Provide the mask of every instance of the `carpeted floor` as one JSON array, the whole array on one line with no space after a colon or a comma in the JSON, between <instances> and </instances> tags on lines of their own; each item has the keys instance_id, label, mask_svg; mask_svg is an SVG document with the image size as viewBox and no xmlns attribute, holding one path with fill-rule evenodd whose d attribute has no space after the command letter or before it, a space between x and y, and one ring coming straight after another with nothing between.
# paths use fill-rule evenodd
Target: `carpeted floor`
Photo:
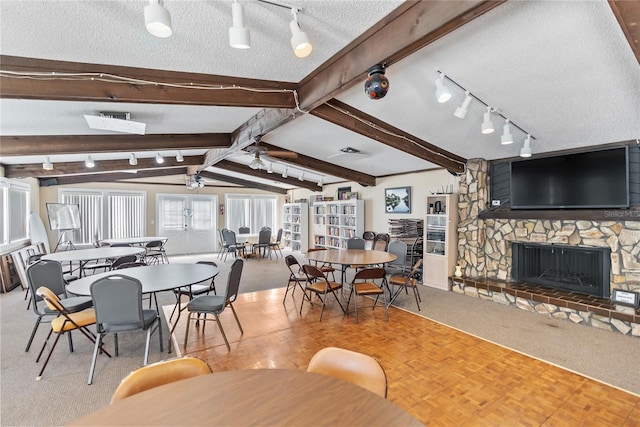
<instances>
[{"instance_id":1,"label":"carpeted floor","mask_svg":"<svg viewBox=\"0 0 640 427\"><path fill-rule=\"evenodd\" d=\"M103 355L99 357L93 385L87 387L88 359L93 346L86 338L78 334L74 335L75 353L69 353L66 339L60 341L41 380L35 381L40 365L34 361L49 329L48 324L43 324L37 334L30 352L24 353L24 347L36 317L31 311L27 311L22 291L16 289L6 294L0 294L0 425L62 425L79 416L108 404L111 395L121 378L142 364L144 333L138 332L120 335L120 356L109 359ZM640 378L637 367L637 356L640 352L640 339L623 336L460 295L421 286L422 310L418 312L412 295L401 295L396 305L452 327L636 394L640 394ZM282 261L249 260L245 264L241 289L243 293L283 287L289 272ZM224 285L232 257L221 263L214 254L183 257L172 257L170 261L190 263L202 260L212 260L218 263L221 270L216 282ZM157 336L152 336L150 363L170 357L166 352L160 353ZM171 305L175 300L171 293L159 294L159 304ZM168 333L165 323L164 342L166 346ZM300 261L305 261L301 254L296 254Z\"/></svg>"}]
</instances>

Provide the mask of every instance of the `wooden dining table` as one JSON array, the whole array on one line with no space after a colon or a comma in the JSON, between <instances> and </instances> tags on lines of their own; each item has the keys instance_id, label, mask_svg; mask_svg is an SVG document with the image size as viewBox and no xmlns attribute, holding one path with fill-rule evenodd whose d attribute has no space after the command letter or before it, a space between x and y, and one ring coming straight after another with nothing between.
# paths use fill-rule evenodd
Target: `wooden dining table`
<instances>
[{"instance_id":1,"label":"wooden dining table","mask_svg":"<svg viewBox=\"0 0 640 427\"><path fill-rule=\"evenodd\" d=\"M219 372L190 378L157 387L118 401L72 422L71 426L122 426L126 425L147 426L202 426L206 425L221 426L309 426L322 425L345 426L422 426L419 421L403 409L386 399L357 385L327 376L294 369L248 369Z\"/></svg>"},{"instance_id":2,"label":"wooden dining table","mask_svg":"<svg viewBox=\"0 0 640 427\"><path fill-rule=\"evenodd\" d=\"M341 265L341 280L343 284L346 270L349 266L354 265L362 266L383 265L396 260L397 256L391 253L384 251L355 249L329 249L325 250L319 250L306 253L305 256L308 260L320 263L338 264Z\"/></svg>"}]
</instances>

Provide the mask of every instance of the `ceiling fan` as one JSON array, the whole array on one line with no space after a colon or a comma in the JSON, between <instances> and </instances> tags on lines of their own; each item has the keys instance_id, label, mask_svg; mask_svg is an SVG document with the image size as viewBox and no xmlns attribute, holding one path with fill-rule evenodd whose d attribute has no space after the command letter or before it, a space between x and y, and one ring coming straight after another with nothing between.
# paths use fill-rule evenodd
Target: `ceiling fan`
<instances>
[{"instance_id":1,"label":"ceiling fan","mask_svg":"<svg viewBox=\"0 0 640 427\"><path fill-rule=\"evenodd\" d=\"M205 184L204 179L201 177L199 172L198 172L193 175L186 175L186 186L188 190L198 189L199 188L203 188Z\"/></svg>"},{"instance_id":2,"label":"ceiling fan","mask_svg":"<svg viewBox=\"0 0 640 427\"><path fill-rule=\"evenodd\" d=\"M340 149L338 153L328 156L327 159L331 159L332 158L344 155L359 155L366 156L367 154L362 152L359 150L355 148L351 147L345 147Z\"/></svg>"},{"instance_id":3,"label":"ceiling fan","mask_svg":"<svg viewBox=\"0 0 640 427\"><path fill-rule=\"evenodd\" d=\"M297 158L298 154L294 152L285 150L270 150L260 146L259 143L261 138L257 137L255 139L255 145L251 146L247 148L248 153L253 154L254 158L249 165L252 169L264 169L266 165L261 159L261 155L272 157L283 158Z\"/></svg>"}]
</instances>

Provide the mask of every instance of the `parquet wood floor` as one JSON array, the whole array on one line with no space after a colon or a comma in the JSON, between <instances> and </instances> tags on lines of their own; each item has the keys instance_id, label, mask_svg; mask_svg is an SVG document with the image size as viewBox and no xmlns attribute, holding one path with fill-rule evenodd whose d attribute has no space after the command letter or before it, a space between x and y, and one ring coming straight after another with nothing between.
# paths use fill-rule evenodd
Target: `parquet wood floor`
<instances>
[{"instance_id":1,"label":"parquet wood floor","mask_svg":"<svg viewBox=\"0 0 640 427\"><path fill-rule=\"evenodd\" d=\"M563 369L488 342L397 308L390 308L388 324L384 319L384 310L360 309L360 323L355 325L353 313L345 317L334 300L326 307L322 322L318 322L320 307L306 304L300 317L300 292L282 304L283 288L239 295L235 306L245 331L242 336L229 309L220 316L232 350L227 351L215 322L208 322L204 333L192 321L186 353L206 359L214 371L257 368L284 368L305 369L313 353L326 346L337 346L369 354L377 358L386 370L389 384L388 398L429 426L640 426L640 397L600 383ZM175 338L181 352L186 322L183 317L176 330Z\"/></svg>"}]
</instances>

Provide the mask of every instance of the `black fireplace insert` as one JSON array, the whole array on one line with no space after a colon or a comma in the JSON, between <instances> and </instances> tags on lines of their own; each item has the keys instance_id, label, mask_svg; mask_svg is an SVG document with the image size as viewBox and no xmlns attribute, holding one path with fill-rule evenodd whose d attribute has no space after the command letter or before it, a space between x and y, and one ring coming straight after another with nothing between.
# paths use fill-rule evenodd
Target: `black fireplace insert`
<instances>
[{"instance_id":1,"label":"black fireplace insert","mask_svg":"<svg viewBox=\"0 0 640 427\"><path fill-rule=\"evenodd\" d=\"M558 244L545 244L525 242L512 242L512 278L517 281L552 288L557 288L596 296L609 299L610 294L610 249L603 247L594 247L574 246Z\"/></svg>"}]
</instances>

